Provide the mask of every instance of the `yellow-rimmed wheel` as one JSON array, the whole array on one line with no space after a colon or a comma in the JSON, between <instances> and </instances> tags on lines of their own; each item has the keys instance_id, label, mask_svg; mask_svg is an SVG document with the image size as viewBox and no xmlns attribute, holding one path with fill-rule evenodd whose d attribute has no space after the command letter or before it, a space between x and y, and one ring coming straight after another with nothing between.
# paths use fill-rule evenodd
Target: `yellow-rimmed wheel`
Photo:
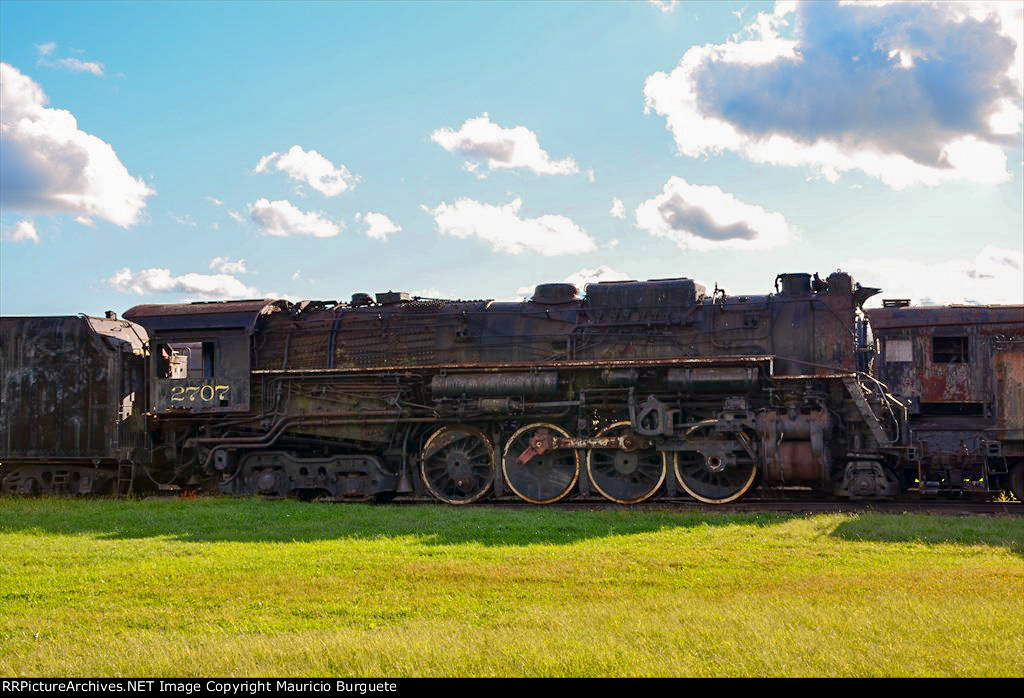
<instances>
[{"instance_id":1,"label":"yellow-rimmed wheel","mask_svg":"<svg viewBox=\"0 0 1024 698\"><path fill-rule=\"evenodd\" d=\"M430 494L441 501L455 505L469 504L478 500L489 492L494 480L494 446L488 437L477 428L463 425L442 427L429 437L421 452L421 474L423 482Z\"/></svg>"},{"instance_id":2,"label":"yellow-rimmed wheel","mask_svg":"<svg viewBox=\"0 0 1024 698\"><path fill-rule=\"evenodd\" d=\"M629 451L621 449L606 449L594 448L587 451L586 465L591 482L600 494L611 501L622 504L633 504L645 501L655 494L664 482L668 470L669 454L652 449ZM631 434L632 428L629 420L610 424L598 433L598 437L610 436L615 437Z\"/></svg>"},{"instance_id":3,"label":"yellow-rimmed wheel","mask_svg":"<svg viewBox=\"0 0 1024 698\"><path fill-rule=\"evenodd\" d=\"M580 455L575 449L543 450L543 444L551 438L561 437L570 438L569 433L556 425L545 423L535 423L520 428L507 440L503 455L502 468L506 483L515 494L525 501L536 504L549 504L565 498L573 489L578 479L580 470ZM532 450L527 460L523 455ZM543 452L536 452L539 445Z\"/></svg>"},{"instance_id":4,"label":"yellow-rimmed wheel","mask_svg":"<svg viewBox=\"0 0 1024 698\"><path fill-rule=\"evenodd\" d=\"M674 454L674 471L679 484L689 495L702 502L712 504L723 504L736 500L750 490L757 477L756 449L752 437L741 431L718 432L715 428L718 420L707 420L690 428L684 438L690 448Z\"/></svg>"}]
</instances>

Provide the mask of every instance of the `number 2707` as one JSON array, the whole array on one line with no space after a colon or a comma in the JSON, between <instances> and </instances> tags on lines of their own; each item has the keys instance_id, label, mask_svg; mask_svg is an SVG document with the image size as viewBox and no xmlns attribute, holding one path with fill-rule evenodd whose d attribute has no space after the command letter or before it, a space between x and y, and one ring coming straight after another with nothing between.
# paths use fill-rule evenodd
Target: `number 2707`
<instances>
[{"instance_id":1,"label":"number 2707","mask_svg":"<svg viewBox=\"0 0 1024 698\"><path fill-rule=\"evenodd\" d=\"M205 402L221 401L225 401L229 400L230 385L204 385L202 386L175 386L171 388L171 396L170 400L173 402L182 402L187 401L194 402L198 400Z\"/></svg>"}]
</instances>

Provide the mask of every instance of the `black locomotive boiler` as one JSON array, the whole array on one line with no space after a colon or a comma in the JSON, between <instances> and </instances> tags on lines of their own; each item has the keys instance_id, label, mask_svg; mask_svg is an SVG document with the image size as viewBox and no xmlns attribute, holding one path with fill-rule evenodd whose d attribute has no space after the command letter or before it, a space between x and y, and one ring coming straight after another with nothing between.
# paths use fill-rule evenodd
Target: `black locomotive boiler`
<instances>
[{"instance_id":1,"label":"black locomotive boiler","mask_svg":"<svg viewBox=\"0 0 1024 698\"><path fill-rule=\"evenodd\" d=\"M685 278L589 284L582 299L570 284L540 284L529 301L515 303L412 298L403 293L357 294L349 302L268 300L134 306L116 323L144 340L141 353L104 338L108 351L125 362L120 381L132 397L110 413L106 434L116 435L118 447L71 462L53 458L67 443L44 437L49 449L38 450L40 418L56 415L56 400L34 387L53 365L30 318L5 318L0 349L4 410L0 417L4 492L67 491L74 467L80 484L88 467L114 475L89 480L94 491L122 486L129 468L137 486L214 489L224 493L365 500L415 494L458 505L508 496L543 505L579 494L627 504L684 493L708 503L728 503L758 486L769 489L810 488L843 497L891 497L942 480L944 491L1021 489L1024 467L1021 434L1006 426L1015 404L994 396L1022 389L1015 373L990 391L970 449L958 444L959 470L933 450L923 459L913 397L890 390L878 376L878 349L861 305L878 290L861 287L843 272L822 279L808 274L781 274L771 295L731 296ZM1024 334L1024 307L1006 307L999 347Z\"/></svg>"}]
</instances>

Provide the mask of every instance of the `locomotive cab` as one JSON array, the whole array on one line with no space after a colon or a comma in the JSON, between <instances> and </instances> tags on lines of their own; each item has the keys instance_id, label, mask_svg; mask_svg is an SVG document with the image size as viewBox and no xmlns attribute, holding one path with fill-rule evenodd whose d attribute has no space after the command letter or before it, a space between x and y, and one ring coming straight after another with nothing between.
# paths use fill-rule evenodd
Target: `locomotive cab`
<instances>
[{"instance_id":1,"label":"locomotive cab","mask_svg":"<svg viewBox=\"0 0 1024 698\"><path fill-rule=\"evenodd\" d=\"M127 310L124 316L146 327L151 337L151 357L148 378L150 385L150 411L157 414L190 413L214 413L248 411L250 406L251 337L259 314L279 309L272 301L231 301L179 305L140 305Z\"/></svg>"}]
</instances>

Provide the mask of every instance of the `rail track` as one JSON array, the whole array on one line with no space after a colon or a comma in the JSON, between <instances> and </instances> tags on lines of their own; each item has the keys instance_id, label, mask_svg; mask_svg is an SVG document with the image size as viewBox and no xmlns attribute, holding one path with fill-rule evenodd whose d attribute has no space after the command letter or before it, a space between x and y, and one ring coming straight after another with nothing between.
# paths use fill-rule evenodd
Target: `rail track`
<instances>
[{"instance_id":1,"label":"rail track","mask_svg":"<svg viewBox=\"0 0 1024 698\"><path fill-rule=\"evenodd\" d=\"M686 498L665 498L632 505L621 505L599 498L581 498L546 505L542 508L569 511L654 511L708 513L759 513L763 512L782 513L886 513L890 514L919 513L954 515L1003 515L1024 517L1024 503L966 500L910 499L888 501L859 501L816 499L782 499L750 498L723 505L710 505ZM541 507L522 501L502 499L479 503L473 506L507 509L537 509ZM433 500L422 498L398 498L388 504L398 506L447 506Z\"/></svg>"},{"instance_id":2,"label":"rail track","mask_svg":"<svg viewBox=\"0 0 1024 698\"><path fill-rule=\"evenodd\" d=\"M983 515L1024 517L1024 502L971 499L948 499L909 497L891 500L845 500L800 495L787 497L748 497L728 504L712 505L681 497L666 497L629 505L618 504L598 497L581 497L543 505L538 505L512 498L493 499L476 503L464 508L533 509L543 509L567 511L629 511L652 512L737 513L876 513L899 514L919 513L951 515ZM434 506L448 508L458 508L431 498L401 496L385 502L371 499L359 500L322 497L311 502L334 504L373 503L379 506ZM170 499L175 497L190 498L220 498L220 495L201 495L193 491L166 492L144 498L150 500ZM268 500L288 499L284 497L263 497Z\"/></svg>"}]
</instances>

